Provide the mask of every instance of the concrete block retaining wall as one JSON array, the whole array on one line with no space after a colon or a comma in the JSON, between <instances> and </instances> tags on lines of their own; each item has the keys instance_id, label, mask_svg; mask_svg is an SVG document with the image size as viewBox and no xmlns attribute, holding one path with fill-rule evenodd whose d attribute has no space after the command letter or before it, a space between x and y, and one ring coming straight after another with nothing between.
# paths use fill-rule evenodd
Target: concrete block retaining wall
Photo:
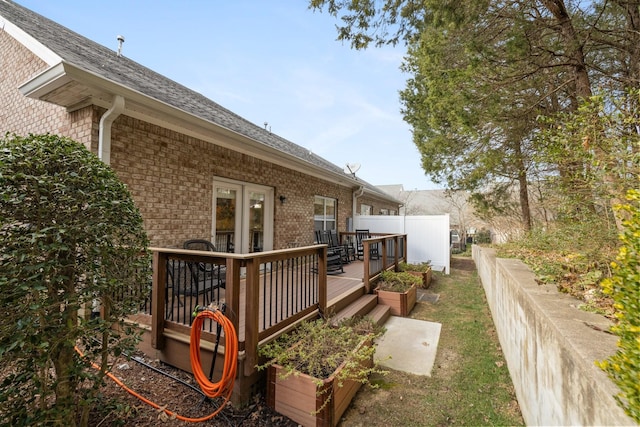
<instances>
[{"instance_id":1,"label":"concrete block retaining wall","mask_svg":"<svg viewBox=\"0 0 640 427\"><path fill-rule=\"evenodd\" d=\"M519 260L496 258L494 250L473 245L473 255L498 334L501 345L515 389L523 417L527 425L559 425L574 426L637 425L616 403L613 396L619 391L604 372L593 363L597 360L602 360L616 352L617 337L605 332L611 324L605 317L577 309L579 301L565 294L559 293L554 285L538 285L531 270Z\"/></svg>"}]
</instances>

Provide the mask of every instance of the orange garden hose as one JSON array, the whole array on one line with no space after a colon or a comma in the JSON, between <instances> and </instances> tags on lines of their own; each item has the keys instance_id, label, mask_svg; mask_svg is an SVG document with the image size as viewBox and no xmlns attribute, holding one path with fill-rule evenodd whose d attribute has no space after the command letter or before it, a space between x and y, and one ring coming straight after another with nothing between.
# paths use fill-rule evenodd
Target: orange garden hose
<instances>
[{"instance_id":1,"label":"orange garden hose","mask_svg":"<svg viewBox=\"0 0 640 427\"><path fill-rule=\"evenodd\" d=\"M224 408L230 399L233 390L237 369L238 342L236 332L231 322L221 311L207 309L198 313L191 327L190 344L190 358L192 370L195 378L204 394L209 398L224 397L222 405L209 415L198 418L193 418L182 416L162 407L156 403L148 399L126 386L123 382L110 372L105 374L127 392L156 409L160 409L169 416L186 422L202 422L213 418ZM203 373L200 355L200 341L202 325L205 318L211 319L222 325L225 337L225 360L221 379L213 384ZM92 362L93 367L100 370L100 366ZM82 352L76 347L76 351L82 356Z\"/></svg>"}]
</instances>

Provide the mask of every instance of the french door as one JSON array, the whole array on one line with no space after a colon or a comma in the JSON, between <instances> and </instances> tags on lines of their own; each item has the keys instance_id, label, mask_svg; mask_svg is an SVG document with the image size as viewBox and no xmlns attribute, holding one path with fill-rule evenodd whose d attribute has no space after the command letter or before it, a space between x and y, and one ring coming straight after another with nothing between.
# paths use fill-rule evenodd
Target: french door
<instances>
[{"instance_id":1,"label":"french door","mask_svg":"<svg viewBox=\"0 0 640 427\"><path fill-rule=\"evenodd\" d=\"M214 180L213 191L213 216L212 239L218 251L238 253L248 253L265 251L273 249L273 204L274 192L272 188L234 181L220 180Z\"/></svg>"}]
</instances>

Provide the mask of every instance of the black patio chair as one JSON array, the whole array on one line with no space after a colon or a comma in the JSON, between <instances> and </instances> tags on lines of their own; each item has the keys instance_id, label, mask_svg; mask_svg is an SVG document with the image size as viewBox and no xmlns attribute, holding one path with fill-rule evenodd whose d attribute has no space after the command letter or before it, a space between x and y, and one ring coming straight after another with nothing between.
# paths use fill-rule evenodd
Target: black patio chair
<instances>
[{"instance_id":1,"label":"black patio chair","mask_svg":"<svg viewBox=\"0 0 640 427\"><path fill-rule=\"evenodd\" d=\"M331 249L339 252L342 258L342 262L346 264L350 263L349 250L348 246L340 243L338 235L337 230L329 230L327 234L328 234L328 238L329 246Z\"/></svg>"},{"instance_id":2,"label":"black patio chair","mask_svg":"<svg viewBox=\"0 0 640 427\"><path fill-rule=\"evenodd\" d=\"M224 266L207 263L199 262L197 263L187 263L189 269L194 280L197 282L204 280L210 280L214 288L225 288L226 282L226 267ZM208 240L200 239L191 239L184 242L183 249L217 252L215 245Z\"/></svg>"},{"instance_id":3,"label":"black patio chair","mask_svg":"<svg viewBox=\"0 0 640 427\"><path fill-rule=\"evenodd\" d=\"M371 238L370 231L367 229L355 229L356 237L356 253L358 259L364 259L364 245L363 240ZM369 254L370 259L379 259L379 252L377 244L374 245L369 245L370 249Z\"/></svg>"},{"instance_id":4,"label":"black patio chair","mask_svg":"<svg viewBox=\"0 0 640 427\"><path fill-rule=\"evenodd\" d=\"M331 244L330 235L328 231L322 230L315 230L315 240L317 244L327 244L327 274L337 274L344 273L343 262L343 254L340 247L333 247Z\"/></svg>"}]
</instances>

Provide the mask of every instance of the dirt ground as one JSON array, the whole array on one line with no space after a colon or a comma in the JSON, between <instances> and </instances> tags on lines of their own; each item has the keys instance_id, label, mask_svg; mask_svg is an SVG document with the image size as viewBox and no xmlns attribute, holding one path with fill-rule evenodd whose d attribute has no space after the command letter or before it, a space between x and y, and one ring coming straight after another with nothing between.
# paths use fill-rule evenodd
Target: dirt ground
<instances>
[{"instance_id":1,"label":"dirt ground","mask_svg":"<svg viewBox=\"0 0 640 427\"><path fill-rule=\"evenodd\" d=\"M192 375L159 362L143 358L144 365L134 360L124 361L116 366L113 373L129 387L164 408L183 416L195 418L203 417L213 412L219 407L221 400L212 400L204 399ZM107 379L108 383L104 391L105 404L99 412L92 414L91 426L108 426L119 425L144 427L149 426L185 426L191 423L172 418L161 411L150 406L126 392L112 381ZM266 404L263 397L259 396L251 404L244 408L236 408L229 404L213 419L192 425L211 426L248 426L283 427L298 425L271 410ZM170 375L170 377L157 372L145 365L149 365ZM116 408L125 410L124 414L117 414Z\"/></svg>"}]
</instances>

